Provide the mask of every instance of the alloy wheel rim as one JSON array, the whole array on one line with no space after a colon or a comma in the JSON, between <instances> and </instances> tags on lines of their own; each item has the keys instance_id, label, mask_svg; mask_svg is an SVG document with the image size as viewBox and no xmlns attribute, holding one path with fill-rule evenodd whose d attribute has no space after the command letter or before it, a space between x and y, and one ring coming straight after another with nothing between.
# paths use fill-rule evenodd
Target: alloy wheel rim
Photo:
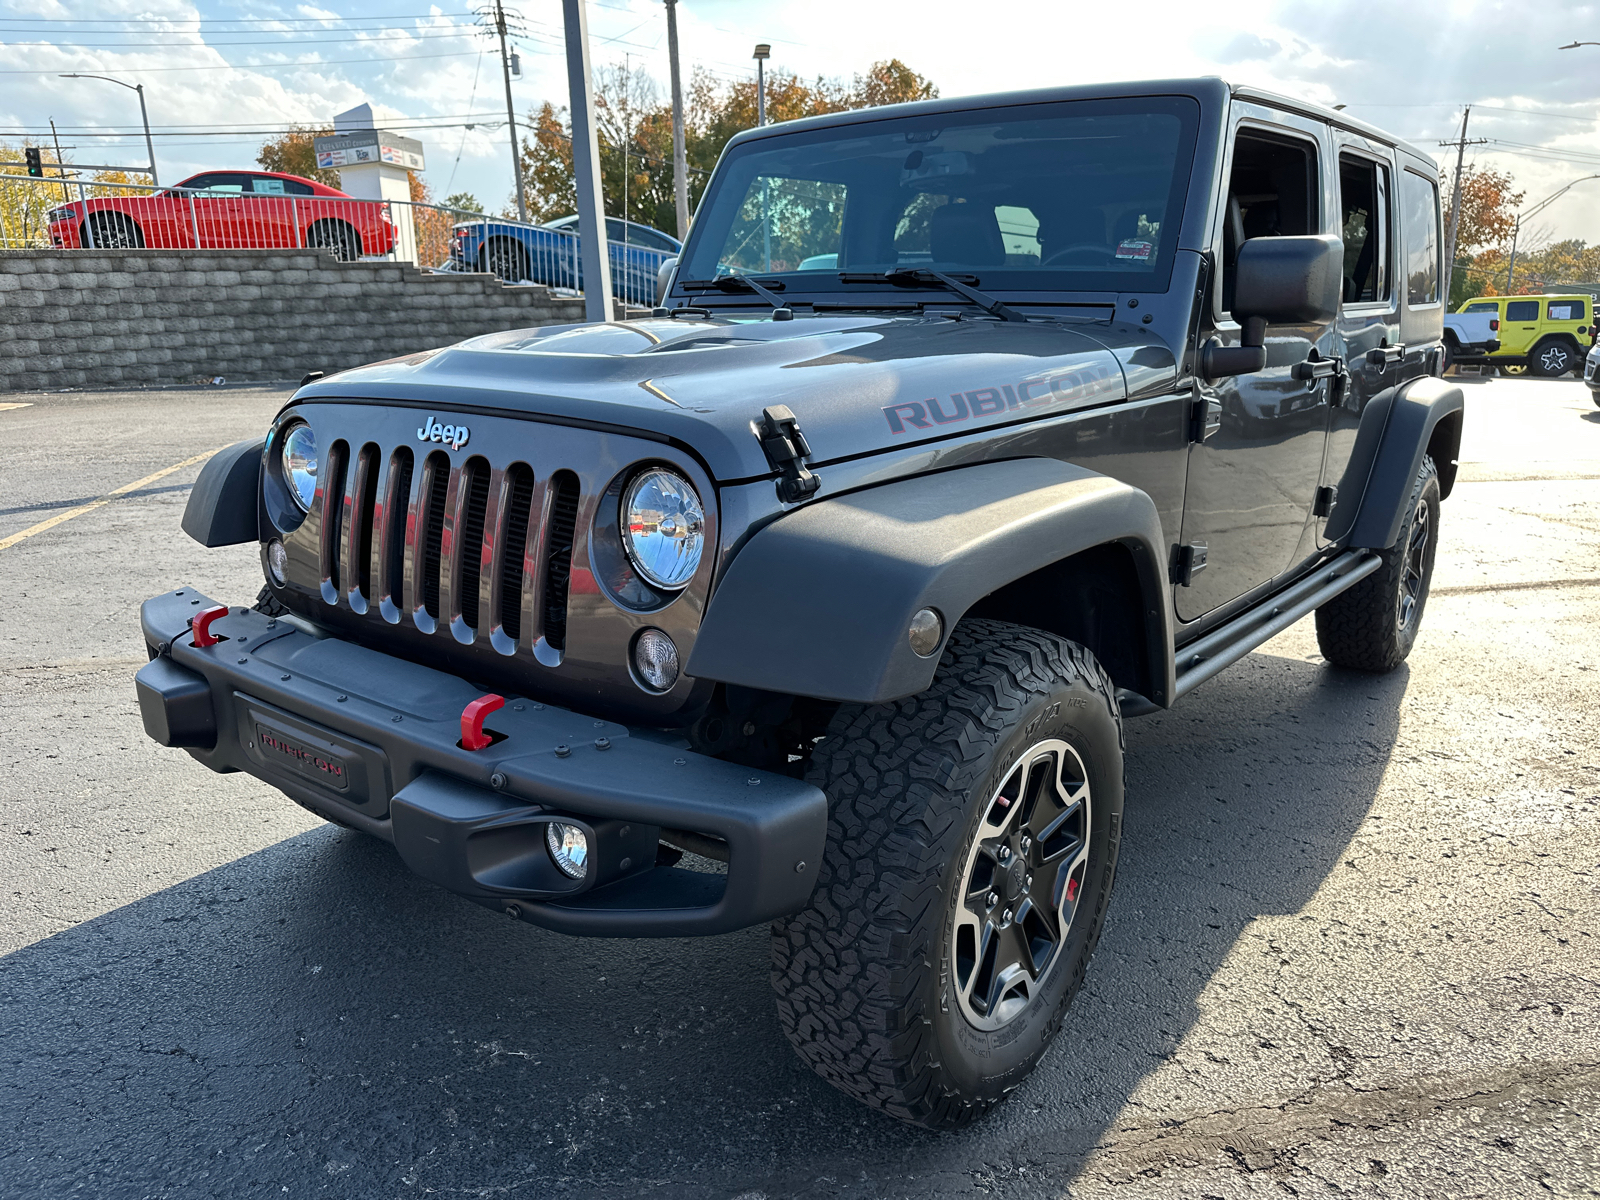
<instances>
[{"instance_id":1,"label":"alloy wheel rim","mask_svg":"<svg viewBox=\"0 0 1600 1200\"><path fill-rule=\"evenodd\" d=\"M972 1026L985 1031L999 1030L1023 1012L1056 968L1081 902L1089 850L1091 796L1083 761L1070 745L1056 738L1039 742L1022 755L987 802L980 825L961 872L951 943L951 984L961 1013Z\"/></svg>"},{"instance_id":2,"label":"alloy wheel rim","mask_svg":"<svg viewBox=\"0 0 1600 1200\"><path fill-rule=\"evenodd\" d=\"M1543 355L1543 365L1546 370L1555 373L1561 373L1567 365L1567 356L1565 350L1559 347L1549 347Z\"/></svg>"},{"instance_id":3,"label":"alloy wheel rim","mask_svg":"<svg viewBox=\"0 0 1600 1200\"><path fill-rule=\"evenodd\" d=\"M1407 630L1415 619L1422 602L1425 560L1430 536L1430 527L1428 506L1425 499L1419 502L1409 536L1405 555L1401 585L1398 598L1398 621L1401 632Z\"/></svg>"}]
</instances>

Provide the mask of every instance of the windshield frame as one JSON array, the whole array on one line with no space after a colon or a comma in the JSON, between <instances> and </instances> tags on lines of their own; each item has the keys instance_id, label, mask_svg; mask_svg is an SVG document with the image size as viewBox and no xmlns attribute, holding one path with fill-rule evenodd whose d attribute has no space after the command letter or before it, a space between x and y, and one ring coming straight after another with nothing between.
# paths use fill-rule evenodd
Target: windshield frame
<instances>
[{"instance_id":1,"label":"windshield frame","mask_svg":"<svg viewBox=\"0 0 1600 1200\"><path fill-rule=\"evenodd\" d=\"M712 229L710 219L729 188L744 187L737 168L745 158L783 147L814 145L878 134L1071 116L1112 115L1163 112L1177 117L1180 126L1163 222L1160 266L1148 274L1066 268L1019 267L945 268L958 272L979 271L984 292L1024 303L1048 303L1070 295L1074 297L1164 293L1168 289L1189 214L1201 132L1208 126L1206 104L1196 94L1161 92L1041 99L1016 98L1012 103L987 103L957 108L917 105L917 111L888 111L880 118L863 120L858 110L848 122L804 123L791 132L746 134L729 145L697 209L697 218L684 247L668 300L701 305L705 294L681 289L676 280L702 277L695 273L703 246L726 235L726 226ZM778 281L786 300L831 308L848 307L858 298L864 307L883 307L865 296L871 288L842 282L841 274L858 274L864 266L837 270L741 272L764 281ZM931 282L926 288L889 287L907 307L925 302L920 296L928 292L948 302L955 298Z\"/></svg>"}]
</instances>

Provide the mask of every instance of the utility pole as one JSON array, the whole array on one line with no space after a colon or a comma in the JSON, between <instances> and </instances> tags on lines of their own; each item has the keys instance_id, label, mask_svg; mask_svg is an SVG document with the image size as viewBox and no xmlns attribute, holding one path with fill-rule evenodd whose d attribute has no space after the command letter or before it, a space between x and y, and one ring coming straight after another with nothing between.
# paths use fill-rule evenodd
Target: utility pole
<instances>
[{"instance_id":1,"label":"utility pole","mask_svg":"<svg viewBox=\"0 0 1600 1200\"><path fill-rule=\"evenodd\" d=\"M678 239L683 242L689 231L689 219L686 144L676 17L676 0L665 0L667 16L672 106L674 179Z\"/></svg>"},{"instance_id":2,"label":"utility pole","mask_svg":"<svg viewBox=\"0 0 1600 1200\"><path fill-rule=\"evenodd\" d=\"M1467 129L1471 106L1467 105L1464 111L1460 137L1457 145L1458 153L1452 191L1452 213L1450 227L1448 232L1443 296L1447 312L1456 251L1461 207L1461 185Z\"/></svg>"},{"instance_id":3,"label":"utility pole","mask_svg":"<svg viewBox=\"0 0 1600 1200\"><path fill-rule=\"evenodd\" d=\"M593 118L592 76L590 67L585 0L562 0L569 85L573 164L579 225L581 263L586 319L592 322L612 321L611 279L600 176L597 134Z\"/></svg>"},{"instance_id":4,"label":"utility pole","mask_svg":"<svg viewBox=\"0 0 1600 1200\"><path fill-rule=\"evenodd\" d=\"M494 9L495 30L498 36L507 109L512 155L512 163L516 187L519 219L526 224L528 217L523 178L511 87L511 70L507 39L507 23L502 0L495 0Z\"/></svg>"}]
</instances>

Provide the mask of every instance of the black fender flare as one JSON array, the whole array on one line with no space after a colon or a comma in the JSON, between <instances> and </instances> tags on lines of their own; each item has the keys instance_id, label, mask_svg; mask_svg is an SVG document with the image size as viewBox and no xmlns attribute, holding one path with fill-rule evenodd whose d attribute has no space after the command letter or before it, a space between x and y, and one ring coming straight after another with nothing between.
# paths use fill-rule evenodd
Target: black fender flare
<instances>
[{"instance_id":1,"label":"black fender flare","mask_svg":"<svg viewBox=\"0 0 1600 1200\"><path fill-rule=\"evenodd\" d=\"M259 541L258 511L265 436L233 444L217 452L206 463L193 487L181 522L183 530L202 545L210 548Z\"/></svg>"},{"instance_id":2,"label":"black fender flare","mask_svg":"<svg viewBox=\"0 0 1600 1200\"><path fill-rule=\"evenodd\" d=\"M1164 538L1155 504L1145 492L1105 476L1055 459L1032 458L985 463L895 481L804 505L755 532L726 569L713 594L685 670L695 677L793 695L860 703L882 703L916 694L930 686L940 654L920 658L909 646L908 627L914 613L929 607L941 616L946 635L974 603L1003 586L1082 551L1110 543L1126 545L1137 573L1152 681L1150 700L1165 707L1174 693L1171 599L1165 571Z\"/></svg>"},{"instance_id":3,"label":"black fender flare","mask_svg":"<svg viewBox=\"0 0 1600 1200\"><path fill-rule=\"evenodd\" d=\"M1396 540L1414 482L1425 454L1432 453L1439 471L1441 497L1449 496L1455 480L1465 400L1460 386L1428 375L1385 390L1373 397L1364 410L1349 463L1339 485L1338 498L1324 535L1330 540L1356 548L1389 549Z\"/></svg>"}]
</instances>

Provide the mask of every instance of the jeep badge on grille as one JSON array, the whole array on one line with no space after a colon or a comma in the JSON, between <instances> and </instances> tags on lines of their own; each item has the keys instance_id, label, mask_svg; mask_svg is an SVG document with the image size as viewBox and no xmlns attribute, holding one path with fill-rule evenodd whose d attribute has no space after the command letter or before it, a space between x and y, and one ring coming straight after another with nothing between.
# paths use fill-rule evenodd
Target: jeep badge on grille
<instances>
[{"instance_id":1,"label":"jeep badge on grille","mask_svg":"<svg viewBox=\"0 0 1600 1200\"><path fill-rule=\"evenodd\" d=\"M454 450L458 450L468 442L470 429L464 425L440 424L430 416L426 420L424 426L418 429L417 434L418 440L422 442L435 442L447 444Z\"/></svg>"}]
</instances>

